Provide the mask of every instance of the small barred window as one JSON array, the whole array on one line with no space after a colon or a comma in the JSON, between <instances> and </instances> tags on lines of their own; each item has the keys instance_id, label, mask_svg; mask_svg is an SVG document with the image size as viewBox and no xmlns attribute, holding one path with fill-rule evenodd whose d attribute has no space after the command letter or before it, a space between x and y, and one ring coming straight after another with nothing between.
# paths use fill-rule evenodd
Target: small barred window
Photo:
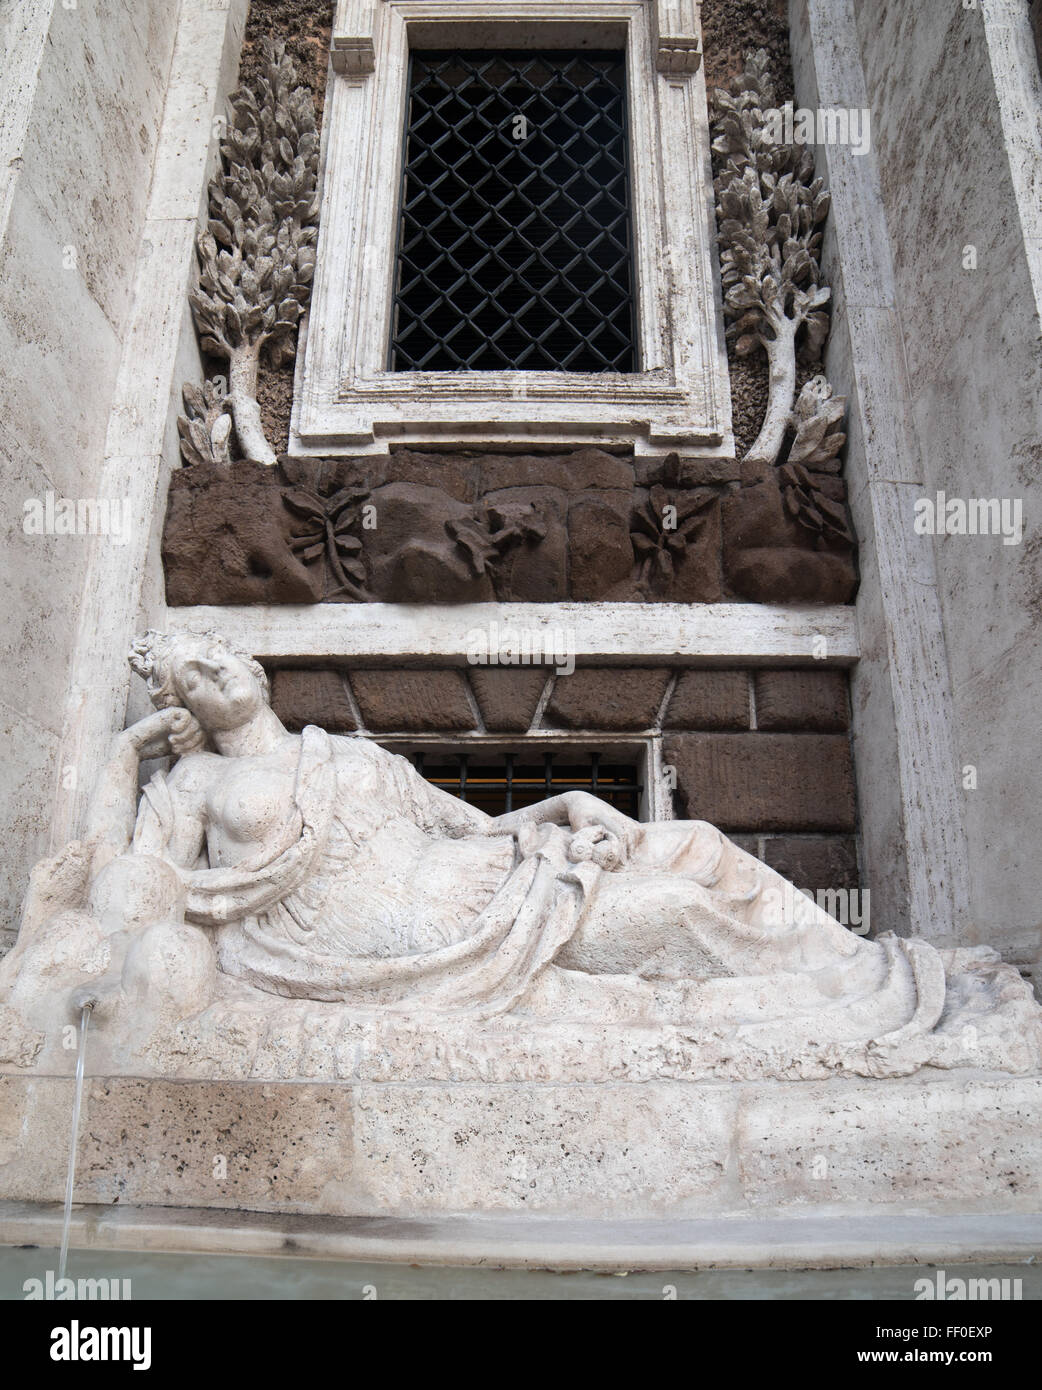
<instances>
[{"instance_id":1,"label":"small barred window","mask_svg":"<svg viewBox=\"0 0 1042 1390\"><path fill-rule=\"evenodd\" d=\"M537 753L533 751L501 753L483 747L470 752L457 748L412 751L411 758L418 771L431 783L455 795L493 816L531 806L545 799L573 790L582 790L599 797L633 819L640 819L644 788L636 753L632 763L620 761L617 753L609 762L596 752L573 748Z\"/></svg>"}]
</instances>

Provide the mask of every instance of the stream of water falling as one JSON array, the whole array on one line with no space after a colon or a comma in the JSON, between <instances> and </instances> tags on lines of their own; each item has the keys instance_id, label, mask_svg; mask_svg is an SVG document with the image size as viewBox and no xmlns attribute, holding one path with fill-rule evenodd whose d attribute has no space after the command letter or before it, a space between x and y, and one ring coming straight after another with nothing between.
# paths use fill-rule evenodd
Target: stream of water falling
<instances>
[{"instance_id":1,"label":"stream of water falling","mask_svg":"<svg viewBox=\"0 0 1042 1390\"><path fill-rule=\"evenodd\" d=\"M71 1134L64 1207L62 1235L59 1262L58 1279L65 1279L70 1229L77 1146L83 1087L87 1030L92 1004L86 1004L81 1011L80 1027L71 1128Z\"/></svg>"}]
</instances>

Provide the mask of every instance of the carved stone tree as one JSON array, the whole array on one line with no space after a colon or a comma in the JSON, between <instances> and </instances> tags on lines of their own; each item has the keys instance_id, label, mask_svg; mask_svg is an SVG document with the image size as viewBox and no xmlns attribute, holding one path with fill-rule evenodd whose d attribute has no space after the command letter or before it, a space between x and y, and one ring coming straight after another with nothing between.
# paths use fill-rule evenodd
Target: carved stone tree
<instances>
[{"instance_id":1,"label":"carved stone tree","mask_svg":"<svg viewBox=\"0 0 1042 1390\"><path fill-rule=\"evenodd\" d=\"M203 350L228 362L228 398L240 450L245 459L271 465L277 461L264 432L257 397L258 367L262 351L273 367L293 358L299 321L308 303L314 271L318 210L317 177L319 142L311 90L297 85L295 69L282 44L266 41L264 73L232 96L230 128L221 144L221 167L209 187L209 222L196 241L201 270L198 289L189 295Z\"/></svg>"},{"instance_id":2,"label":"carved stone tree","mask_svg":"<svg viewBox=\"0 0 1042 1390\"><path fill-rule=\"evenodd\" d=\"M742 461L742 486L722 503L724 576L729 591L756 602L849 602L856 588L855 539L849 524L839 455L845 441L842 426L846 403L820 374L805 383L797 399L798 361L804 368L818 360L829 333L828 290L819 262L823 228L831 203L809 148L782 140L786 111L778 108L765 50L747 55L745 70L728 91L715 92L713 122L718 224L727 336L739 357L765 351L768 369L768 402L759 434Z\"/></svg>"},{"instance_id":3,"label":"carved stone tree","mask_svg":"<svg viewBox=\"0 0 1042 1390\"><path fill-rule=\"evenodd\" d=\"M766 476L777 460L790 425L797 380L797 346L802 342L815 356L827 340L829 288L823 284L820 265L821 227L829 212L830 198L822 179L814 177L814 157L806 147L778 142L776 124L765 114L777 109L765 50L747 56L746 67L731 93L718 88L714 94L713 151L727 160L715 181L725 315L729 322L727 334L741 357L764 348L769 364L769 401L760 434L744 459L746 481Z\"/></svg>"}]
</instances>

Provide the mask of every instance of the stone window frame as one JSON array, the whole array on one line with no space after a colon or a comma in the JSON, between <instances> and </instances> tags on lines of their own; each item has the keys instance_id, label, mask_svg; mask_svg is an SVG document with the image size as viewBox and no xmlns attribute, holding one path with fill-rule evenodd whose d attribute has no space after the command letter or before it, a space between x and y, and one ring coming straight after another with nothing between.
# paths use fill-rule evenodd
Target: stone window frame
<instances>
[{"instance_id":1,"label":"stone window frame","mask_svg":"<svg viewBox=\"0 0 1042 1390\"><path fill-rule=\"evenodd\" d=\"M327 93L319 243L313 297L296 373L289 451L302 455L387 455L391 446L512 449L598 446L633 451L638 458L735 456L716 255L709 130L701 58L699 0L579 0L567 6L545 0L339 0L333 33L331 82ZM638 372L632 374L533 372L390 372L387 368L397 237L399 180L386 174L401 167L409 46L479 48L625 48L632 152Z\"/></svg>"}]
</instances>

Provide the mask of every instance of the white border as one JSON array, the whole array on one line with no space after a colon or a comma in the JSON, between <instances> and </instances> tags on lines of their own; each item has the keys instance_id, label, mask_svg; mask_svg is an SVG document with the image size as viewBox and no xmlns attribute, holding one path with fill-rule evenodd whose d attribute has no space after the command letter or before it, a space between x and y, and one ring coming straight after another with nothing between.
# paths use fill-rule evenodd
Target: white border
<instances>
[{"instance_id":1,"label":"white border","mask_svg":"<svg viewBox=\"0 0 1042 1390\"><path fill-rule=\"evenodd\" d=\"M538 639L564 631L574 638L571 649L578 661L626 664L706 664L851 666L860 656L855 611L851 606L776 606L753 604L574 603L445 605L345 604L168 607L165 630L195 632L215 630L259 659L374 659L374 664L413 661L417 666L432 658L465 665L470 633L478 629L523 630Z\"/></svg>"}]
</instances>

